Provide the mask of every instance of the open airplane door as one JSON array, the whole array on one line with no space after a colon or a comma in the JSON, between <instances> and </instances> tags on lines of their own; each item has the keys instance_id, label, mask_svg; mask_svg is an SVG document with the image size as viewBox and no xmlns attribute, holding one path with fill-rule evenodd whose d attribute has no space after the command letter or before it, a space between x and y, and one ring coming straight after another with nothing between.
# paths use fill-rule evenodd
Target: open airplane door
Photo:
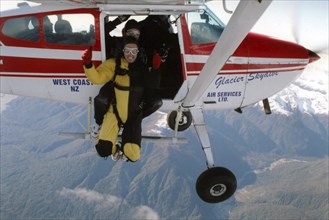
<instances>
[{"instance_id":1,"label":"open airplane door","mask_svg":"<svg viewBox=\"0 0 329 220\"><path fill-rule=\"evenodd\" d=\"M181 121L188 121L192 122L197 132L200 142L205 153L208 169L203 173L199 177L196 184L196 190L200 198L206 202L211 203L221 202L227 199L233 195L237 187L237 182L233 173L224 167L215 167L209 137L206 128L203 115L203 109L201 97L225 64L233 54L243 40L273 0L249 0L247 1L240 1L235 11L204 66L178 110L175 114L175 132L182 130L181 126Z\"/></svg>"}]
</instances>

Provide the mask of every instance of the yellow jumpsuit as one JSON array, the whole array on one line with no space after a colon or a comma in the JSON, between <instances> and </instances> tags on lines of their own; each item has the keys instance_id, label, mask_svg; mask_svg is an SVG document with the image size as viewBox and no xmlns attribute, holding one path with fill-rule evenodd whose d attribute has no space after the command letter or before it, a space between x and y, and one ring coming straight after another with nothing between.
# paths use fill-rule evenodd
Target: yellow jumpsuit
<instances>
[{"instance_id":1,"label":"yellow jumpsuit","mask_svg":"<svg viewBox=\"0 0 329 220\"><path fill-rule=\"evenodd\" d=\"M118 122L117 118L113 110L112 104L104 117L103 123L100 130L99 137L96 143L96 149L100 142L106 143L106 151L111 151L105 154L107 156L116 152L116 148L115 143L116 143L119 131ZM104 62L95 69L94 65L90 68L86 68L84 65L84 70L87 77L92 83L97 84L104 84L112 79L114 76L116 65L115 59L109 59ZM121 90L114 88L115 92L116 102L118 114L123 124L128 120L129 95L129 90ZM132 161L137 161L140 157L140 147L138 143L125 143L123 147L123 151L127 158ZM128 74L122 75L117 74L115 80L116 84L120 86L129 87L130 85L130 78ZM121 58L121 69L128 70L128 62L123 58Z\"/></svg>"}]
</instances>

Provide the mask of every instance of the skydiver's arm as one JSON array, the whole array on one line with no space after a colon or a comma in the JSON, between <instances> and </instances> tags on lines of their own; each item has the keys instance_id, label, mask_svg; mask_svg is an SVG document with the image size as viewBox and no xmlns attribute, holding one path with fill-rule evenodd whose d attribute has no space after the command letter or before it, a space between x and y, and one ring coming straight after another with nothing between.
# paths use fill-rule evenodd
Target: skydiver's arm
<instances>
[{"instance_id":1,"label":"skydiver's arm","mask_svg":"<svg viewBox=\"0 0 329 220\"><path fill-rule=\"evenodd\" d=\"M92 67L88 68L84 66L84 70L87 77L92 83L97 84L103 84L109 81L113 78L115 69L115 63L114 59L111 59L106 61L101 64L96 68L95 67L93 64Z\"/></svg>"}]
</instances>

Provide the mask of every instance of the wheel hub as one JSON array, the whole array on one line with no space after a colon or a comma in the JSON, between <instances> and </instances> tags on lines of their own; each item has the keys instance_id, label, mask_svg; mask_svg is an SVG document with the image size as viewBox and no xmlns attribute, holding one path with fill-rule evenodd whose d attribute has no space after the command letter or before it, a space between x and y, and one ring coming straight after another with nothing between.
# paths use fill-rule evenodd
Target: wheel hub
<instances>
[{"instance_id":1,"label":"wheel hub","mask_svg":"<svg viewBox=\"0 0 329 220\"><path fill-rule=\"evenodd\" d=\"M187 117L183 115L180 120L179 123L179 125L183 125L187 123Z\"/></svg>"},{"instance_id":2,"label":"wheel hub","mask_svg":"<svg viewBox=\"0 0 329 220\"><path fill-rule=\"evenodd\" d=\"M227 189L226 185L222 184L218 184L214 185L212 188L211 186L210 193L211 195L217 197L215 196L220 196L224 194L225 193Z\"/></svg>"}]
</instances>

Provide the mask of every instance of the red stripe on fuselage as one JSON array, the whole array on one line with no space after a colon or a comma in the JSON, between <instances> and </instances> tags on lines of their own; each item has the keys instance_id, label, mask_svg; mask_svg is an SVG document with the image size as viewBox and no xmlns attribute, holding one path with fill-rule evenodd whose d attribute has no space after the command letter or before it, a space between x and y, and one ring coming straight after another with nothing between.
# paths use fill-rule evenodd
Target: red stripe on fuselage
<instances>
[{"instance_id":1,"label":"red stripe on fuselage","mask_svg":"<svg viewBox=\"0 0 329 220\"><path fill-rule=\"evenodd\" d=\"M23 78L85 78L87 77L83 74L71 75L67 75L60 73L62 74L51 74L47 73L41 74L23 74L18 73L12 74L8 74L4 73L6 74L0 74L1 77L6 77Z\"/></svg>"},{"instance_id":2,"label":"red stripe on fuselage","mask_svg":"<svg viewBox=\"0 0 329 220\"><path fill-rule=\"evenodd\" d=\"M25 73L23 72L30 73L53 73L51 74L60 73L60 74L67 73L84 73L82 61L80 60L55 59L30 58L20 57L11 57L1 56L2 63L1 68L1 72L14 72ZM97 66L100 62L94 62Z\"/></svg>"}]
</instances>

